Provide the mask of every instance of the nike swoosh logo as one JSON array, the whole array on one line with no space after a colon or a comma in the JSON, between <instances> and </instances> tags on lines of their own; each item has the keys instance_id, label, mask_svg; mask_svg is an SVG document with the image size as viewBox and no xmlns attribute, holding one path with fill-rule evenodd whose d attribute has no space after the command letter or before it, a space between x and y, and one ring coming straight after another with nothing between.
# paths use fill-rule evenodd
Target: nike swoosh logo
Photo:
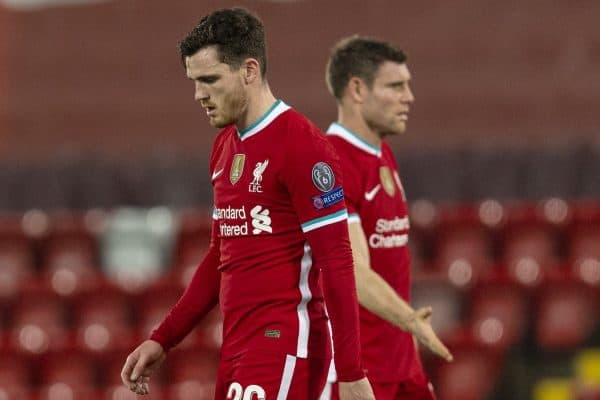
<instances>
[{"instance_id":1,"label":"nike swoosh logo","mask_svg":"<svg viewBox=\"0 0 600 400\"><path fill-rule=\"evenodd\" d=\"M381 184L378 184L370 191L365 192L364 196L367 201L372 201L378 192L381 188Z\"/></svg>"},{"instance_id":2,"label":"nike swoosh logo","mask_svg":"<svg viewBox=\"0 0 600 400\"><path fill-rule=\"evenodd\" d=\"M221 170L216 171L212 174L211 181L215 180L217 177L221 175L224 169L219 169Z\"/></svg>"}]
</instances>

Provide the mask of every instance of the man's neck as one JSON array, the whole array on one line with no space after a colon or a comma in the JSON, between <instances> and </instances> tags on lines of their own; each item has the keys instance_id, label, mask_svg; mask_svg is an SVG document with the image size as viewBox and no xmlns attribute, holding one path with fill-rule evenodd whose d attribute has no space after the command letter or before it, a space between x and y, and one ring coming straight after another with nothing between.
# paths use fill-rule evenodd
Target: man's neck
<instances>
[{"instance_id":1,"label":"man's neck","mask_svg":"<svg viewBox=\"0 0 600 400\"><path fill-rule=\"evenodd\" d=\"M342 106L338 106L338 122L352 132L360 137L368 143L376 147L381 147L382 138L370 128L359 112L347 109Z\"/></svg>"},{"instance_id":2,"label":"man's neck","mask_svg":"<svg viewBox=\"0 0 600 400\"><path fill-rule=\"evenodd\" d=\"M242 131L256 122L271 108L276 101L276 99L272 93L268 85L265 84L265 86L254 93L250 93L248 97L248 102L246 112L238 121L236 124L238 131Z\"/></svg>"}]
</instances>

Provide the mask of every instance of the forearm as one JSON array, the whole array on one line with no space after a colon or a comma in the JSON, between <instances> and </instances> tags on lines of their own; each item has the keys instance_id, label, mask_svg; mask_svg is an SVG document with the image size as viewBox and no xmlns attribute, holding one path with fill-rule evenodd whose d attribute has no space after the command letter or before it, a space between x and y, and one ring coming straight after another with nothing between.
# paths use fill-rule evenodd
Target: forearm
<instances>
[{"instance_id":1,"label":"forearm","mask_svg":"<svg viewBox=\"0 0 600 400\"><path fill-rule=\"evenodd\" d=\"M210 252L209 252L197 269L190 283L181 297L165 318L158 328L153 331L150 338L160 343L166 351L178 344L196 325L218 302L220 282L220 273L218 270L219 261L218 252Z\"/></svg>"},{"instance_id":2,"label":"forearm","mask_svg":"<svg viewBox=\"0 0 600 400\"><path fill-rule=\"evenodd\" d=\"M346 228L343 222L322 228L307 235L313 254L314 262L321 266L323 277L323 284L325 300L332 328L335 361L339 382L354 381L364 377L361 363L358 306L354 274L352 264L352 258ZM339 240L331 240L332 236Z\"/></svg>"},{"instance_id":3,"label":"forearm","mask_svg":"<svg viewBox=\"0 0 600 400\"><path fill-rule=\"evenodd\" d=\"M355 273L358 298L360 305L381 318L406 331L413 334L411 324L414 314L414 309L403 299L396 292L382 277L369 267L355 264Z\"/></svg>"},{"instance_id":4,"label":"forearm","mask_svg":"<svg viewBox=\"0 0 600 400\"><path fill-rule=\"evenodd\" d=\"M414 310L380 275L371 268L368 244L363 230L359 222L349 223L349 236L352 248L355 275L358 294L358 301L366 309L394 325L408 332L412 333L412 326L411 322L414 317Z\"/></svg>"},{"instance_id":5,"label":"forearm","mask_svg":"<svg viewBox=\"0 0 600 400\"><path fill-rule=\"evenodd\" d=\"M326 303L331 323L335 358L339 381L353 381L364 377L360 360L360 342L358 334L359 328L358 310L356 297L348 294L356 293L351 270L346 273L334 272L325 268L323 272L323 283Z\"/></svg>"}]
</instances>

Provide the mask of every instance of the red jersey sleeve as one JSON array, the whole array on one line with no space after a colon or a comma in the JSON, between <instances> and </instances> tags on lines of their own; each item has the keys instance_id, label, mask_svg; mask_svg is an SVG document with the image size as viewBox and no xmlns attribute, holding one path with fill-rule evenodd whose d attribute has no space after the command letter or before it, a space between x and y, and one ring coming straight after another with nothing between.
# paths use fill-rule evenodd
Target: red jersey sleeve
<instances>
[{"instance_id":1,"label":"red jersey sleeve","mask_svg":"<svg viewBox=\"0 0 600 400\"><path fill-rule=\"evenodd\" d=\"M176 304L170 311L162 322L151 334L150 339L157 341L167 351L179 343L218 302L220 286L220 273L218 269L220 262L220 240L218 234L218 224L215 213L213 213L210 242L208 252L196 270L188 286ZM210 162L210 170L214 172L215 156L220 153L222 135L218 135L214 144Z\"/></svg>"},{"instance_id":2,"label":"red jersey sleeve","mask_svg":"<svg viewBox=\"0 0 600 400\"><path fill-rule=\"evenodd\" d=\"M157 341L167 351L179 343L218 302L220 283L220 273L218 269L220 257L219 246L219 239L217 234L218 226L217 222L213 219L211 232L211 239L208 252L196 270L189 285L174 307L170 311L160 325L152 332L150 339Z\"/></svg>"},{"instance_id":3,"label":"red jersey sleeve","mask_svg":"<svg viewBox=\"0 0 600 400\"><path fill-rule=\"evenodd\" d=\"M347 214L343 197L342 182L338 157L333 148L326 138L317 128L306 126L296 130L294 140L288 140L286 152L289 167L282 174L282 180L289 192L303 231L311 248L314 263L322 269L325 300L331 322L336 366L339 381L355 381L365 376L361 363L357 296L353 270L353 263L347 227Z\"/></svg>"}]
</instances>

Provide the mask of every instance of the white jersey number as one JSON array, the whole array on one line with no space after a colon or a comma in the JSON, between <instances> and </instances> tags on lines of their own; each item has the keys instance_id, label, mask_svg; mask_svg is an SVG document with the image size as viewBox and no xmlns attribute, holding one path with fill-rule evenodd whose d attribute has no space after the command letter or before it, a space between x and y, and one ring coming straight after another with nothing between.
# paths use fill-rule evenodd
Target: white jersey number
<instances>
[{"instance_id":1,"label":"white jersey number","mask_svg":"<svg viewBox=\"0 0 600 400\"><path fill-rule=\"evenodd\" d=\"M227 395L227 399L234 400L255 400L254 395L256 395L256 400L265 400L266 396L265 392L263 388L257 385L251 385L247 386L245 390L239 383L233 382L229 387Z\"/></svg>"}]
</instances>

